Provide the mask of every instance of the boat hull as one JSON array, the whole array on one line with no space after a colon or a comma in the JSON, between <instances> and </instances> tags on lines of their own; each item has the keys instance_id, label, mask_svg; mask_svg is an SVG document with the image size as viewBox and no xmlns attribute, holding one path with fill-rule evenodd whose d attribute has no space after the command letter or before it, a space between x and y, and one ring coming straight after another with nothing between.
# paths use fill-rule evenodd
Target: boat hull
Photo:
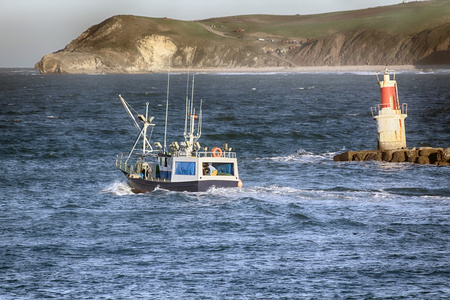
<instances>
[{"instance_id":1,"label":"boat hull","mask_svg":"<svg viewBox=\"0 0 450 300\"><path fill-rule=\"evenodd\" d=\"M173 182L155 181L147 180L136 178L131 178L127 176L128 184L132 187L133 191L137 193L141 193L150 192L158 188L174 191L201 192L205 192L212 187L221 188L238 187L238 180L207 180L195 181Z\"/></svg>"}]
</instances>

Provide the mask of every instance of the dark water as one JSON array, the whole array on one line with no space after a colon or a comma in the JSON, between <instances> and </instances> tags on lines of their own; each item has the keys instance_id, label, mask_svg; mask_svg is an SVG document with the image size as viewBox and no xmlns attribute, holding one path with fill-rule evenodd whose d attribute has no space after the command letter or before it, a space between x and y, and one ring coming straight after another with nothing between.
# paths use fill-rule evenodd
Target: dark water
<instances>
[{"instance_id":1,"label":"dark water","mask_svg":"<svg viewBox=\"0 0 450 300\"><path fill-rule=\"evenodd\" d=\"M148 100L157 125L154 137L161 142L163 135L167 75L41 76L29 70L4 70L0 71L0 163L0 299L7 299L330 299L446 299L450 297L450 168L430 165L392 164L375 162L334 163L332 156L343 150L376 149L376 122L371 118L370 107L378 103L379 91L374 74L203 74L196 76L195 99L203 98L204 118L202 145L212 147L227 142L238 153L243 189L214 189L205 193L178 193L161 190L146 194L133 194L125 183L124 177L114 166L116 153L130 150L136 131L117 98L120 93L137 110L142 112ZM400 101L409 103L406 125L408 147L430 146L450 147L450 71L425 73L397 73ZM181 139L184 123L185 75L171 74L168 142Z\"/></svg>"}]
</instances>

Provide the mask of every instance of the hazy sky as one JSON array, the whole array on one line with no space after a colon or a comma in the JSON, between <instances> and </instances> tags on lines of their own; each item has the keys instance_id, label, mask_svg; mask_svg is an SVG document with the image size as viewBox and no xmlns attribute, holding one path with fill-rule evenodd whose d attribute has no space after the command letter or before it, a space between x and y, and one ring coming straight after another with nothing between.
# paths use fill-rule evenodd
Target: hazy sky
<instances>
[{"instance_id":1,"label":"hazy sky","mask_svg":"<svg viewBox=\"0 0 450 300\"><path fill-rule=\"evenodd\" d=\"M45 55L61 49L92 25L97 24L114 15L121 14L130 14L151 17L166 17L183 20L196 20L217 17L252 14L302 15L364 8L388 5L399 4L403 0L0 0L0 67L32 67Z\"/></svg>"}]
</instances>

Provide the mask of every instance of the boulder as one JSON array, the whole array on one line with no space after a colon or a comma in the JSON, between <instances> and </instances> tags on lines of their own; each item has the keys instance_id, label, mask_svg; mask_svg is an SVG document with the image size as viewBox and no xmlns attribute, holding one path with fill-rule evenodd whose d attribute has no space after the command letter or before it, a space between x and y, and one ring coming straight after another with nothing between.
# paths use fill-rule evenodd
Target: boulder
<instances>
[{"instance_id":1,"label":"boulder","mask_svg":"<svg viewBox=\"0 0 450 300\"><path fill-rule=\"evenodd\" d=\"M419 156L417 160L417 163L420 164L430 164L430 160L429 160L428 156Z\"/></svg>"},{"instance_id":2,"label":"boulder","mask_svg":"<svg viewBox=\"0 0 450 300\"><path fill-rule=\"evenodd\" d=\"M436 153L440 150L444 150L441 148L424 147L420 147L419 150L419 155L422 156L429 156Z\"/></svg>"},{"instance_id":3,"label":"boulder","mask_svg":"<svg viewBox=\"0 0 450 300\"><path fill-rule=\"evenodd\" d=\"M394 151L388 150L387 151L383 151L382 154L382 160L386 162L390 162L392 160L392 156Z\"/></svg>"},{"instance_id":4,"label":"boulder","mask_svg":"<svg viewBox=\"0 0 450 300\"><path fill-rule=\"evenodd\" d=\"M446 162L450 162L450 147L448 148L446 148L442 150L441 159L442 161Z\"/></svg>"},{"instance_id":5,"label":"boulder","mask_svg":"<svg viewBox=\"0 0 450 300\"><path fill-rule=\"evenodd\" d=\"M417 150L409 150L405 152L406 156L406 161L409 162L414 163L416 162L418 157L419 157L418 152Z\"/></svg>"},{"instance_id":6,"label":"boulder","mask_svg":"<svg viewBox=\"0 0 450 300\"><path fill-rule=\"evenodd\" d=\"M374 152L370 152L366 155L365 159L367 160L382 161L382 152L380 151L372 151Z\"/></svg>"},{"instance_id":7,"label":"boulder","mask_svg":"<svg viewBox=\"0 0 450 300\"><path fill-rule=\"evenodd\" d=\"M391 162L404 162L406 161L406 157L405 152L407 151L402 150L400 151L395 151L392 156Z\"/></svg>"}]
</instances>

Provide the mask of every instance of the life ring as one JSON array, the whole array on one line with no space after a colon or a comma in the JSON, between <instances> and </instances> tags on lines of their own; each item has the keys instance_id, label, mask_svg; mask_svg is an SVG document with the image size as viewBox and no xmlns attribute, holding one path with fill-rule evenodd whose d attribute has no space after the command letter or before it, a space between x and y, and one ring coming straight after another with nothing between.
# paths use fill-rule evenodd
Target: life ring
<instances>
[{"instance_id":1,"label":"life ring","mask_svg":"<svg viewBox=\"0 0 450 300\"><path fill-rule=\"evenodd\" d=\"M222 155L222 150L218 147L214 147L211 151L213 157L221 157Z\"/></svg>"}]
</instances>

